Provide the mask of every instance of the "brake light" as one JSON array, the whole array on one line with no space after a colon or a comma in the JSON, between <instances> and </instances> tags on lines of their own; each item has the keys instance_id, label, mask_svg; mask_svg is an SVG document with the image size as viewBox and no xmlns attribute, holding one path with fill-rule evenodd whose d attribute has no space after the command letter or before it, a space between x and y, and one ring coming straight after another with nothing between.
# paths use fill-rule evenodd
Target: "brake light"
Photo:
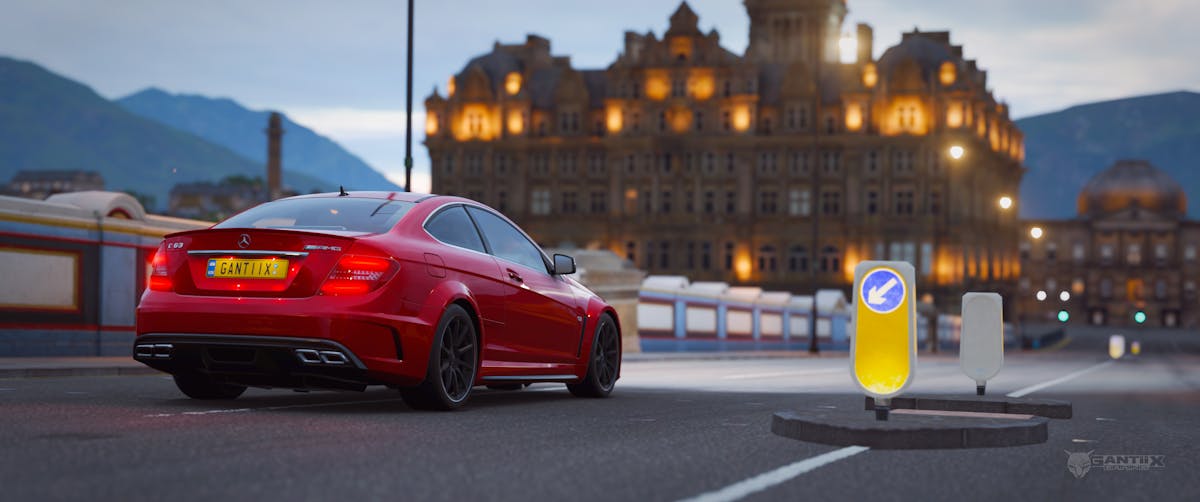
<instances>
[{"instance_id":1,"label":"brake light","mask_svg":"<svg viewBox=\"0 0 1200 502\"><path fill-rule=\"evenodd\" d=\"M321 293L325 295L347 295L364 294L376 289L386 282L394 273L397 267L395 262L388 258L380 257L356 255L347 255L342 257L333 269L321 287Z\"/></svg>"},{"instance_id":2,"label":"brake light","mask_svg":"<svg viewBox=\"0 0 1200 502\"><path fill-rule=\"evenodd\" d=\"M151 261L151 272L148 281L148 288L154 291L172 291L172 283L168 273L165 245L161 245L155 253Z\"/></svg>"}]
</instances>

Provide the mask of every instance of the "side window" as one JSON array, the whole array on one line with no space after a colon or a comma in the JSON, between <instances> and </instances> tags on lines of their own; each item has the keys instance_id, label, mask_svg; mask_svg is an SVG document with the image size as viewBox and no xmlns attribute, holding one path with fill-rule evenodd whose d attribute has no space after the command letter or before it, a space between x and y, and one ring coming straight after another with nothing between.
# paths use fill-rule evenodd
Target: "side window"
<instances>
[{"instance_id":1,"label":"side window","mask_svg":"<svg viewBox=\"0 0 1200 502\"><path fill-rule=\"evenodd\" d=\"M487 211L473 207L467 207L471 215L478 224L493 254L500 258L517 263L542 272L549 272L539 249L532 243L518 230L506 221L499 217Z\"/></svg>"},{"instance_id":2,"label":"side window","mask_svg":"<svg viewBox=\"0 0 1200 502\"><path fill-rule=\"evenodd\" d=\"M425 225L426 230L435 238L447 244L477 251L482 253L486 252L482 241L474 225L461 205L457 205L443 210L434 215Z\"/></svg>"}]
</instances>

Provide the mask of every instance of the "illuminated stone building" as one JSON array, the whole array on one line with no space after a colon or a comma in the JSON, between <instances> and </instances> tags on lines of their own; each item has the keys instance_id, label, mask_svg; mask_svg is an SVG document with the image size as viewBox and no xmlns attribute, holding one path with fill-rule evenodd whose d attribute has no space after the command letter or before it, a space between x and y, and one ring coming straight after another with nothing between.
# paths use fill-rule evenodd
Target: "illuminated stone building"
<instances>
[{"instance_id":1,"label":"illuminated stone building","mask_svg":"<svg viewBox=\"0 0 1200 502\"><path fill-rule=\"evenodd\" d=\"M523 44L498 44L449 79L445 97L436 90L425 100L433 192L462 195L482 201L510 215L544 245L610 249L648 271L802 292L818 287L849 289L855 264L866 259L910 260L917 268L921 292L937 291L944 306L955 308L964 288L1012 292L1016 287L1018 226L1015 209L1001 210L998 199L1016 193L1023 170L1023 137L987 87L987 74L950 42L949 32L911 32L874 60L872 28L860 24L853 33L842 34L846 5L842 0L745 0L750 22L750 44L742 55L722 47L716 31L701 32L697 16L685 2L675 11L664 34L625 32L623 50L606 69L576 69L567 57L552 55L549 40L530 34Z\"/></svg>"},{"instance_id":2,"label":"illuminated stone building","mask_svg":"<svg viewBox=\"0 0 1200 502\"><path fill-rule=\"evenodd\" d=\"M1065 309L1067 322L1120 326L1135 326L1138 311L1144 314L1144 326L1200 326L1200 302L1197 291L1200 274L1200 221L1186 219L1186 199L1180 184L1145 161L1120 161L1091 179L1078 197L1078 217L1070 220L1029 221L1020 246L1023 274L1019 284L1020 312L1028 320L1053 322Z\"/></svg>"}]
</instances>

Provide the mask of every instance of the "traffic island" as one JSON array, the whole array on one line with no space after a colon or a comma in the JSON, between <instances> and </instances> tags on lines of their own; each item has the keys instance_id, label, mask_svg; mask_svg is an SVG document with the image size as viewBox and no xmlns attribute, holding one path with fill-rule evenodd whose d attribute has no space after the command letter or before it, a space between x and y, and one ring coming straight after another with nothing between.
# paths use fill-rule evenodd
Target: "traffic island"
<instances>
[{"instance_id":1,"label":"traffic island","mask_svg":"<svg viewBox=\"0 0 1200 502\"><path fill-rule=\"evenodd\" d=\"M773 417L771 429L774 434L797 440L839 446L859 445L877 449L957 449L1018 446L1044 443L1048 437L1048 418L1028 415L953 412L893 409L888 420L876 420L875 415L852 409L823 409L776 412Z\"/></svg>"},{"instance_id":2,"label":"traffic island","mask_svg":"<svg viewBox=\"0 0 1200 502\"><path fill-rule=\"evenodd\" d=\"M891 398L890 409L928 410L958 412L1030 415L1055 419L1070 419L1073 413L1072 404L1066 401L1026 398L1013 398L1001 396L988 396L964 396L960 397L938 396L903 396ZM875 404L873 397L865 397L865 410L874 410Z\"/></svg>"}]
</instances>

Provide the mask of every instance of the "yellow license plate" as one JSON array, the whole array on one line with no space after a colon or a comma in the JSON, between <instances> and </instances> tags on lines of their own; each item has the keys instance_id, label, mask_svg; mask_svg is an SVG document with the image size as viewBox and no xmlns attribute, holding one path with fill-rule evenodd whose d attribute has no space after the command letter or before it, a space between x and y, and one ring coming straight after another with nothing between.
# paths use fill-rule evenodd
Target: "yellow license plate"
<instances>
[{"instance_id":1,"label":"yellow license plate","mask_svg":"<svg viewBox=\"0 0 1200 502\"><path fill-rule=\"evenodd\" d=\"M287 278L289 260L281 259L249 259L227 258L212 258L208 260L206 276L210 278L245 278L282 279Z\"/></svg>"}]
</instances>

